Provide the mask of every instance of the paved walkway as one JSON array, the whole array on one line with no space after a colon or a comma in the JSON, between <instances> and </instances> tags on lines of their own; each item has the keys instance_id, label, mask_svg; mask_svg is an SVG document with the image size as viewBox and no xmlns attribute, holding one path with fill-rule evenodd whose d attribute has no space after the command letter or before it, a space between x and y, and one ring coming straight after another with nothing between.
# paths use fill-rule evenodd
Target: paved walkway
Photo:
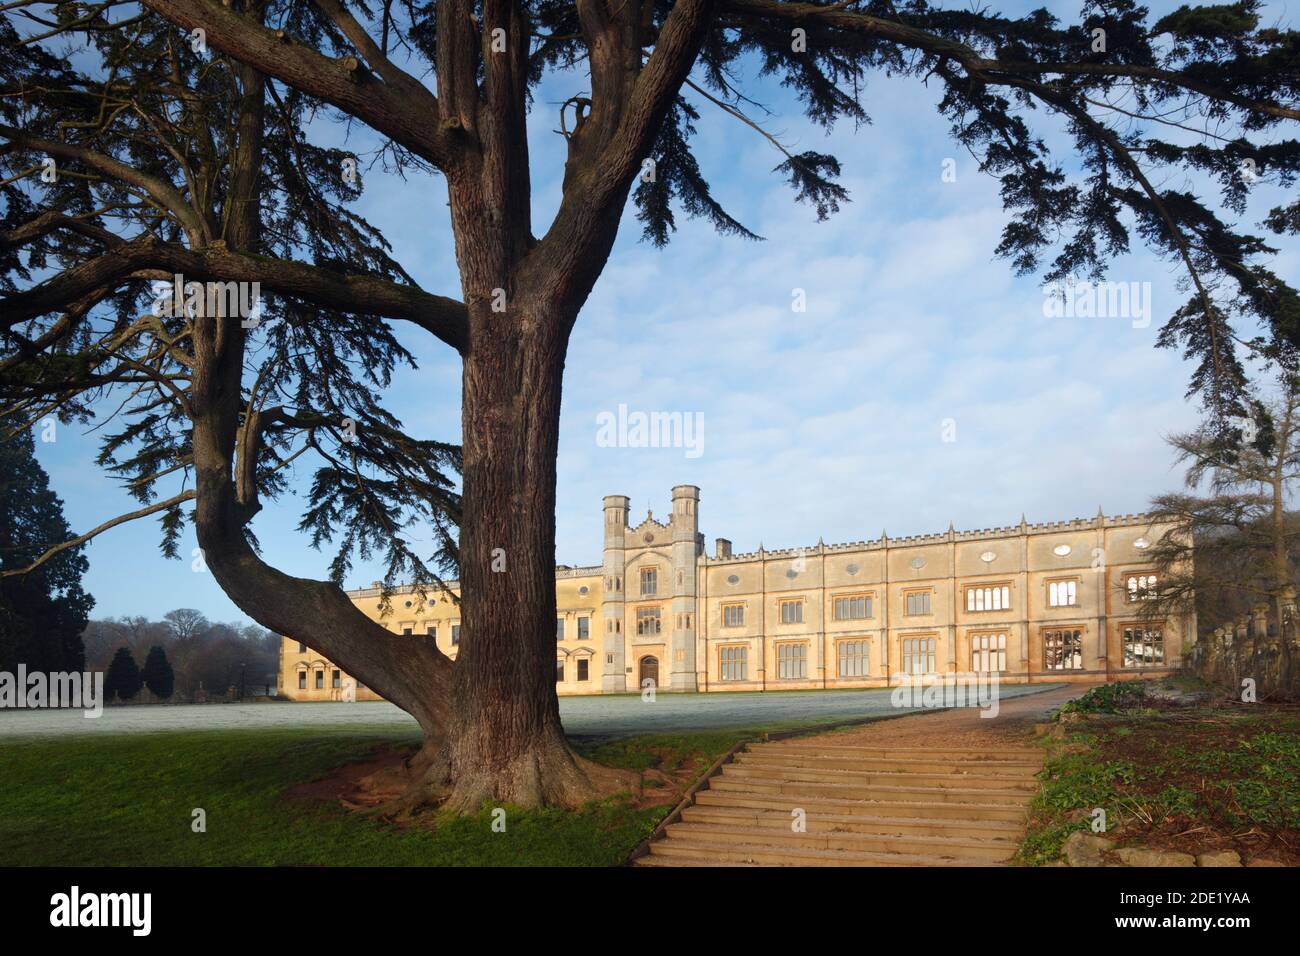
<instances>
[{"instance_id":1,"label":"paved walkway","mask_svg":"<svg viewBox=\"0 0 1300 956\"><path fill-rule=\"evenodd\" d=\"M686 694L658 693L652 703L634 695L560 698L561 715L566 729L572 735L597 736L759 727L771 730L897 714L888 688L845 691ZM415 731L414 719L387 702L325 703L291 703L109 706L99 719L85 719L80 711L0 710L0 740L12 738L159 731L318 727L336 731L387 732ZM1011 701L1028 694L1035 699L1058 685L1002 685L999 689L1003 714Z\"/></svg>"}]
</instances>

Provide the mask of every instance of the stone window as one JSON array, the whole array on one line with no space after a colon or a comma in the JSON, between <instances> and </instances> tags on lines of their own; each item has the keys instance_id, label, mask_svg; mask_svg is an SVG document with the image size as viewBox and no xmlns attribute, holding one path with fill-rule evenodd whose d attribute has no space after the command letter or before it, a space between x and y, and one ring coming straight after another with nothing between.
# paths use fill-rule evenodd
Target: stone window
<instances>
[{"instance_id":1,"label":"stone window","mask_svg":"<svg viewBox=\"0 0 1300 956\"><path fill-rule=\"evenodd\" d=\"M1062 629L1048 629L1043 632L1044 654L1044 670L1083 669L1082 640L1082 631L1077 628L1064 628Z\"/></svg>"},{"instance_id":2,"label":"stone window","mask_svg":"<svg viewBox=\"0 0 1300 956\"><path fill-rule=\"evenodd\" d=\"M563 682L565 679L565 662L561 659L557 659L556 664L556 675L555 679L557 683Z\"/></svg>"},{"instance_id":3,"label":"stone window","mask_svg":"<svg viewBox=\"0 0 1300 956\"><path fill-rule=\"evenodd\" d=\"M936 638L930 637L905 639L902 641L903 661L903 671L908 674L915 675L935 673L935 654Z\"/></svg>"},{"instance_id":4,"label":"stone window","mask_svg":"<svg viewBox=\"0 0 1300 956\"><path fill-rule=\"evenodd\" d=\"M589 640L590 620L588 617L583 616L578 618L578 640Z\"/></svg>"},{"instance_id":5,"label":"stone window","mask_svg":"<svg viewBox=\"0 0 1300 956\"><path fill-rule=\"evenodd\" d=\"M803 599L781 601L779 606L780 614L780 623L784 625L803 623Z\"/></svg>"},{"instance_id":6,"label":"stone window","mask_svg":"<svg viewBox=\"0 0 1300 956\"><path fill-rule=\"evenodd\" d=\"M460 644L460 636L461 626L458 622L451 625L451 644L454 646Z\"/></svg>"},{"instance_id":7,"label":"stone window","mask_svg":"<svg viewBox=\"0 0 1300 956\"><path fill-rule=\"evenodd\" d=\"M319 690L324 689L324 670L317 670L315 673L315 689Z\"/></svg>"},{"instance_id":8,"label":"stone window","mask_svg":"<svg viewBox=\"0 0 1300 956\"><path fill-rule=\"evenodd\" d=\"M987 672L1000 672L1006 670L1006 642L1007 636L1005 632L994 632L992 633L980 633L971 635L971 670L976 673Z\"/></svg>"},{"instance_id":9,"label":"stone window","mask_svg":"<svg viewBox=\"0 0 1300 956\"><path fill-rule=\"evenodd\" d=\"M868 657L868 641L864 639L841 641L837 643L838 671L838 676L842 678L865 677L869 676Z\"/></svg>"},{"instance_id":10,"label":"stone window","mask_svg":"<svg viewBox=\"0 0 1300 956\"><path fill-rule=\"evenodd\" d=\"M306 671L300 671L298 674L298 687L301 691L307 689L307 675Z\"/></svg>"},{"instance_id":11,"label":"stone window","mask_svg":"<svg viewBox=\"0 0 1300 956\"><path fill-rule=\"evenodd\" d=\"M723 606L723 627L739 627L744 626L745 608L744 604L731 604Z\"/></svg>"},{"instance_id":12,"label":"stone window","mask_svg":"<svg viewBox=\"0 0 1300 956\"><path fill-rule=\"evenodd\" d=\"M564 631L564 620L562 617L556 619L556 637L557 641L563 641L565 636Z\"/></svg>"},{"instance_id":13,"label":"stone window","mask_svg":"<svg viewBox=\"0 0 1300 956\"><path fill-rule=\"evenodd\" d=\"M642 568L640 571L640 591L641 595L652 596L657 594L657 568Z\"/></svg>"},{"instance_id":14,"label":"stone window","mask_svg":"<svg viewBox=\"0 0 1300 956\"><path fill-rule=\"evenodd\" d=\"M1048 607L1070 607L1077 606L1077 596L1078 578L1072 578L1063 580L1048 582Z\"/></svg>"},{"instance_id":15,"label":"stone window","mask_svg":"<svg viewBox=\"0 0 1300 956\"><path fill-rule=\"evenodd\" d=\"M331 680L331 688L338 689L341 685L341 675L339 670L336 669L332 671Z\"/></svg>"},{"instance_id":16,"label":"stone window","mask_svg":"<svg viewBox=\"0 0 1300 956\"><path fill-rule=\"evenodd\" d=\"M661 618L660 607L639 607L636 612L636 634L642 636L661 634Z\"/></svg>"},{"instance_id":17,"label":"stone window","mask_svg":"<svg viewBox=\"0 0 1300 956\"><path fill-rule=\"evenodd\" d=\"M931 589L905 592L905 614L911 616L921 616L931 614Z\"/></svg>"},{"instance_id":18,"label":"stone window","mask_svg":"<svg viewBox=\"0 0 1300 956\"><path fill-rule=\"evenodd\" d=\"M854 620L867 619L873 616L873 602L872 595L866 594L836 596L833 601L833 620Z\"/></svg>"},{"instance_id":19,"label":"stone window","mask_svg":"<svg viewBox=\"0 0 1300 956\"><path fill-rule=\"evenodd\" d=\"M1010 606L1010 587L1006 585L993 585L967 588L965 592L967 612L975 612L1009 610Z\"/></svg>"},{"instance_id":20,"label":"stone window","mask_svg":"<svg viewBox=\"0 0 1300 956\"><path fill-rule=\"evenodd\" d=\"M727 646L719 648L719 667L720 681L742 681L747 679L747 646Z\"/></svg>"},{"instance_id":21,"label":"stone window","mask_svg":"<svg viewBox=\"0 0 1300 956\"><path fill-rule=\"evenodd\" d=\"M429 641L436 643L437 639L437 626L431 624L426 626L426 636Z\"/></svg>"},{"instance_id":22,"label":"stone window","mask_svg":"<svg viewBox=\"0 0 1300 956\"><path fill-rule=\"evenodd\" d=\"M303 654L308 653L308 648L305 642L299 642L298 649L298 653Z\"/></svg>"},{"instance_id":23,"label":"stone window","mask_svg":"<svg viewBox=\"0 0 1300 956\"><path fill-rule=\"evenodd\" d=\"M589 681L589 660L585 658L580 658L577 662L577 681Z\"/></svg>"},{"instance_id":24,"label":"stone window","mask_svg":"<svg viewBox=\"0 0 1300 956\"><path fill-rule=\"evenodd\" d=\"M790 643L790 642L777 644L778 679L786 680L807 679L807 654L808 646L806 642Z\"/></svg>"},{"instance_id":25,"label":"stone window","mask_svg":"<svg viewBox=\"0 0 1300 956\"><path fill-rule=\"evenodd\" d=\"M1162 666L1165 662L1163 636L1163 627L1159 625L1126 625L1123 629L1123 666L1127 668L1137 668L1151 666Z\"/></svg>"},{"instance_id":26,"label":"stone window","mask_svg":"<svg viewBox=\"0 0 1300 956\"><path fill-rule=\"evenodd\" d=\"M1126 586L1127 602L1132 603L1153 599L1158 596L1158 575L1153 572L1143 572L1127 576Z\"/></svg>"}]
</instances>

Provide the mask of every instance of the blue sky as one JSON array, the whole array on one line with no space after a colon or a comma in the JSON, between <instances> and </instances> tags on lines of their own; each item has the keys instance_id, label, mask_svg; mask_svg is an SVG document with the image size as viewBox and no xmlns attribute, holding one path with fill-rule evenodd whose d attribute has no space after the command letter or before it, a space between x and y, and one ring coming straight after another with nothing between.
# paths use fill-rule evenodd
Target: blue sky
<instances>
[{"instance_id":1,"label":"blue sky","mask_svg":"<svg viewBox=\"0 0 1300 956\"><path fill-rule=\"evenodd\" d=\"M1046 318L1041 284L993 256L1004 220L995 180L982 175L933 108L940 92L915 81L875 77L865 99L873 123L855 131L848 123L828 136L803 119L793 98L773 82L754 82L746 89L773 111L765 124L789 146L837 154L853 201L824 224L770 171L782 158L756 133L703 102L695 152L717 198L766 242L716 236L707 224L678 217L679 229L666 251L642 243L630 206L614 255L578 322L567 362L559 460L557 562L600 563L602 495L629 494L634 525L649 508L663 516L673 484L700 485L702 532L732 539L737 550L785 547L915 533L1036 521L1138 511L1182 480L1161 437L1196 425L1197 409L1184 398L1189 369L1176 353L1153 348L1159 326L1183 300L1176 268L1138 249L1112 266L1112 281L1151 282L1153 322L1144 329L1123 318ZM210 575L158 555L156 522L114 529L90 545L86 586L97 599L96 616L136 614L158 617L174 607L193 607L218 620L244 620ZM384 230L400 260L427 290L458 295L442 179L395 179L376 169L365 174L361 212ZM401 330L421 368L400 373L386 402L416 435L458 441L461 367L453 352L417 330ZM83 530L132 507L125 493L92 465L96 438L73 426L37 449L74 529ZM700 413L704 423L702 455L688 458L684 449L598 447L597 416L621 404L634 410ZM543 231L558 201L563 152L556 114L560 101L586 89L582 76L555 77L541 89L531 121L536 231ZM302 502L287 498L263 511L253 525L269 562L295 575L323 577L329 560L294 530ZM364 151L376 142L365 130L318 123L313 135ZM1296 281L1300 243L1276 237L1275 271ZM1072 152L1053 120L1040 116L1036 129L1068 163ZM1244 222L1252 227L1282 196L1261 188ZM359 565L347 586L368 584L380 570ZM807 311L791 311L795 288L806 290ZM956 162L956 182L941 179L945 159ZM1178 5L1159 1L1150 5L1157 17ZM1065 18L1075 5L1047 4ZM1031 5L999 6L1011 14Z\"/></svg>"}]
</instances>

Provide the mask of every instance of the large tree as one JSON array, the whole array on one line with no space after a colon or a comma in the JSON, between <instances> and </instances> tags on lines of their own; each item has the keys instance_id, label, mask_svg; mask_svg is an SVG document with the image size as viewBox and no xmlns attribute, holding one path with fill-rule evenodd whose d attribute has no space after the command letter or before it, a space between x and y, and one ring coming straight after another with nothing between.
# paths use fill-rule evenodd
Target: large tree
<instances>
[{"instance_id":1,"label":"large tree","mask_svg":"<svg viewBox=\"0 0 1300 956\"><path fill-rule=\"evenodd\" d=\"M411 796L443 795L454 808L492 800L574 803L596 792L588 769L565 744L553 683L555 463L563 365L573 325L609 256L630 195L648 240L669 241L676 207L710 220L724 233L752 235L715 200L690 147L704 109L758 131L745 78L766 72L794 90L815 123L864 122L867 78L907 75L939 84L953 134L1001 184L1008 220L998 251L1022 271L1097 279L1134 233L1182 269L1189 295L1160 336L1195 360L1192 388L1220 418L1241 410L1244 353L1291 365L1300 329L1296 293L1266 267L1267 243L1234 225L1256 181L1291 183L1300 155L1289 124L1300 118L1300 34L1261 25L1254 2L1181 9L1157 21L1128 0L1088 4L1070 25L1041 10L1018 16L873 0L810 3L775 0L382 0L142 0L147 11L21 1L10 5L4 107L7 396L30 409L88 415L90 396L109 386L138 390L137 423L103 459L146 488L183 473L194 483L141 511L166 514L173 533L186 507L211 572L236 603L262 625L306 642L415 715L426 735ZM347 209L356 184L332 175L349 157L309 145L301 120L320 104L378 133L389 168L408 178L409 209L441 200L426 176L444 178L461 288L456 299L425 292L390 258L380 237ZM427 642L404 640L364 618L337 586L352 548L389 547L391 569L434 580L397 533L415 516L446 530L456 522L463 633L455 668ZM462 463L444 446L410 440L361 385L356 367L404 361L385 320L415 323L462 357ZM259 558L248 524L276 485L293 441L325 459L304 524L319 544L333 528L344 529L331 583L290 578ZM277 321L253 329L220 308L136 319L144 280L177 273L189 280L259 282ZM539 228L533 220L528 115L544 77L572 90L556 120L567 147L559 209ZM837 158L771 141L796 195L824 218L846 201ZM82 36L101 56L77 70L46 54L40 34ZM1043 139L1059 123L1072 139L1076 163L1051 156ZM1277 232L1300 230L1300 202L1275 209L1268 223ZM460 500L427 458L464 467ZM52 159L65 176L53 185L36 180ZM1216 198L1168 185L1178 172Z\"/></svg>"},{"instance_id":2,"label":"large tree","mask_svg":"<svg viewBox=\"0 0 1300 956\"><path fill-rule=\"evenodd\" d=\"M1300 472L1300 378L1286 374L1265 397L1249 400L1249 417L1226 430L1209 421L1194 432L1172 435L1168 440L1186 466L1184 491L1159 495L1152 503L1151 514L1176 525L1180 531L1164 535L1152 549L1152 559L1161 571L1159 597L1146 609L1153 615L1168 609L1198 609L1198 625L1203 633L1236 621L1259 606L1268 606L1281 653L1279 682L1287 688L1295 677L1292 656L1296 636L1297 554L1300 550L1300 517L1290 510Z\"/></svg>"},{"instance_id":3,"label":"large tree","mask_svg":"<svg viewBox=\"0 0 1300 956\"><path fill-rule=\"evenodd\" d=\"M89 566L80 546L62 550L30 574L0 576L0 671L13 672L19 663L31 670L51 672L81 672L86 665L81 635L95 600L82 589L81 579ZM70 540L74 537L63 515L62 502L49 486L48 476L36 459L31 429L19 429L8 443L0 443L0 572L26 568L53 544ZM0 419L0 429L6 428L6 422Z\"/></svg>"}]
</instances>

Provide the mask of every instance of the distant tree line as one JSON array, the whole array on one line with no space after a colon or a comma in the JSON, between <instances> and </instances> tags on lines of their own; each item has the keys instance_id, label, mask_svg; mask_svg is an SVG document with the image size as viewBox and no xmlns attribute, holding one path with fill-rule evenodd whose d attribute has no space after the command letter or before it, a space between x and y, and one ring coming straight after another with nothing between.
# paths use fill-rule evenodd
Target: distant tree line
<instances>
[{"instance_id":1,"label":"distant tree line","mask_svg":"<svg viewBox=\"0 0 1300 956\"><path fill-rule=\"evenodd\" d=\"M279 637L257 626L211 622L197 610L184 608L166 613L160 622L137 616L90 620L82 636L87 670L106 672L106 693L124 700L135 699L143 687L158 699L193 700L200 689L211 697L224 697L232 687L250 697L263 694L275 683L278 664Z\"/></svg>"}]
</instances>

